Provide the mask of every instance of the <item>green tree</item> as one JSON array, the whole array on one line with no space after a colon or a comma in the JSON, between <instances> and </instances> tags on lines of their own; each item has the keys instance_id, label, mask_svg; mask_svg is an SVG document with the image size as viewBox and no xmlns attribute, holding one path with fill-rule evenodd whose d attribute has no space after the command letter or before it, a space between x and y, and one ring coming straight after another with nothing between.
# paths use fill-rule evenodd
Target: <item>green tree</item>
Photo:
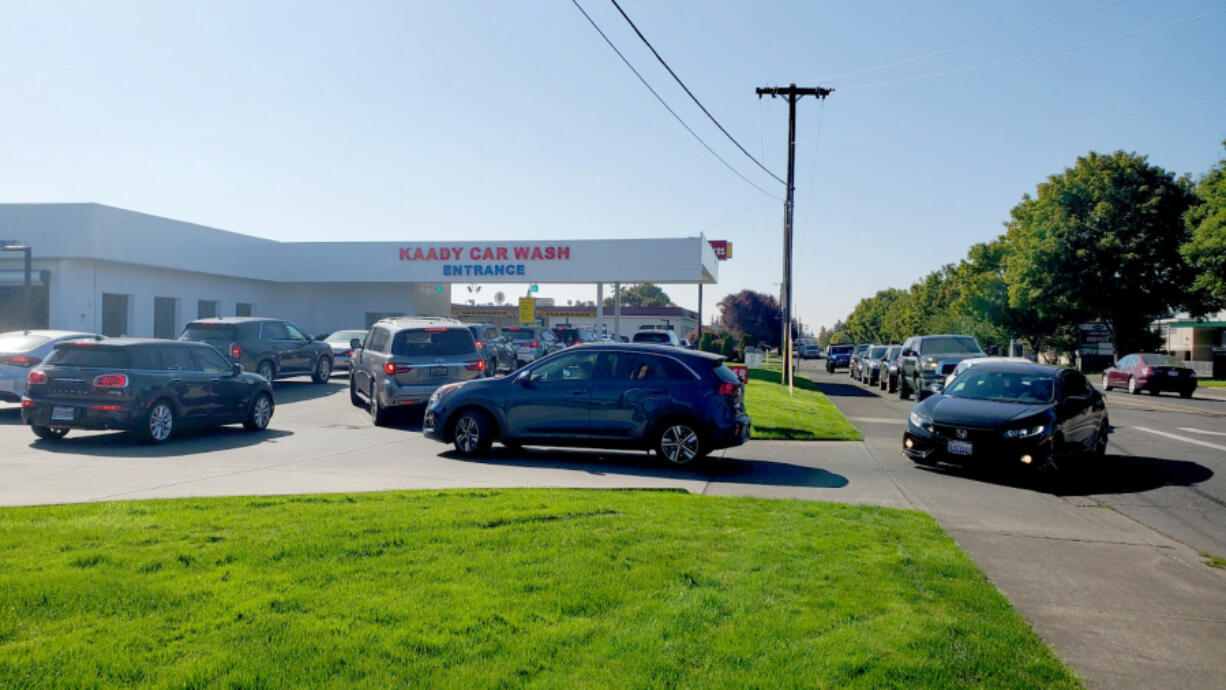
<instances>
[{"instance_id":1,"label":"green tree","mask_svg":"<svg viewBox=\"0 0 1226 690\"><path fill-rule=\"evenodd\" d=\"M1006 234L1007 251L1003 259L1010 307L1027 310L1048 323L1055 321L1067 327L1083 321L1101 320L1114 329L1117 352L1130 351L1144 336L1153 317L1181 307L1199 311L1187 291L1196 276L1178 251L1190 238L1182 217L1192 203L1189 184L1135 154L1118 151L1108 156L1092 152L1061 173L1038 186L1037 197L1026 196L1012 211Z\"/></svg>"},{"instance_id":2,"label":"green tree","mask_svg":"<svg viewBox=\"0 0 1226 690\"><path fill-rule=\"evenodd\" d=\"M737 336L730 332L724 334L721 344L721 354L730 360L736 359L737 355Z\"/></svg>"},{"instance_id":3,"label":"green tree","mask_svg":"<svg viewBox=\"0 0 1226 690\"><path fill-rule=\"evenodd\" d=\"M657 285L650 283L641 283L621 288L621 302L623 306L642 307L664 307L675 306L667 294ZM604 306L612 307L616 301L613 295L604 299Z\"/></svg>"},{"instance_id":4,"label":"green tree","mask_svg":"<svg viewBox=\"0 0 1226 690\"><path fill-rule=\"evenodd\" d=\"M1191 236L1189 242L1183 246L1182 253L1197 274L1193 286L1218 305L1226 303L1226 157L1205 175L1196 186L1195 193L1198 204L1192 207L1184 217Z\"/></svg>"},{"instance_id":5,"label":"green tree","mask_svg":"<svg viewBox=\"0 0 1226 690\"><path fill-rule=\"evenodd\" d=\"M699 341L699 349L705 352L716 353L720 350L716 344L715 335L709 331L705 331Z\"/></svg>"}]
</instances>

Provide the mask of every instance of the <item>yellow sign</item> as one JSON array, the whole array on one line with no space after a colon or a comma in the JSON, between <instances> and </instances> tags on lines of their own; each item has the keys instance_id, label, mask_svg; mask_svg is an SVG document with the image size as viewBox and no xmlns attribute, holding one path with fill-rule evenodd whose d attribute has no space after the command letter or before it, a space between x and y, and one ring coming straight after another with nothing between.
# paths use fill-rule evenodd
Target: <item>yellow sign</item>
<instances>
[{"instance_id":1,"label":"yellow sign","mask_svg":"<svg viewBox=\"0 0 1226 690\"><path fill-rule=\"evenodd\" d=\"M530 323L536 321L535 308L535 299L530 297L521 297L519 300L519 319L520 323Z\"/></svg>"}]
</instances>

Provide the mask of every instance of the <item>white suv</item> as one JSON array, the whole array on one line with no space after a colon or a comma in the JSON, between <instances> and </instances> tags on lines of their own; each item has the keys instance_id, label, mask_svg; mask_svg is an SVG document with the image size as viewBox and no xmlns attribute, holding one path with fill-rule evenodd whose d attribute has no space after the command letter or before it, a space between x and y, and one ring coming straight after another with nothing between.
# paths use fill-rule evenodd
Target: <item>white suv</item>
<instances>
[{"instance_id":1,"label":"white suv","mask_svg":"<svg viewBox=\"0 0 1226 690\"><path fill-rule=\"evenodd\" d=\"M643 329L636 332L632 338L632 343L645 344L668 345L676 347L681 347L680 341L674 331L664 330Z\"/></svg>"}]
</instances>

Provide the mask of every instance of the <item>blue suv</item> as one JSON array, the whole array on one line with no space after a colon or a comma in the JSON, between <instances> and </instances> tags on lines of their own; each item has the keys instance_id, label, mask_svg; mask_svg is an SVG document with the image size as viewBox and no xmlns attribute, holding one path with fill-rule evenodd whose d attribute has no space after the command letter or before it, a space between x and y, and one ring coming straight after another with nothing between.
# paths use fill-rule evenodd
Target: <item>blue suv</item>
<instances>
[{"instance_id":1,"label":"blue suv","mask_svg":"<svg viewBox=\"0 0 1226 690\"><path fill-rule=\"evenodd\" d=\"M852 353L856 346L853 344L842 344L838 345L830 345L827 350L827 356L826 369L829 373L833 373L837 368L846 368L850 366L850 360Z\"/></svg>"},{"instance_id":2,"label":"blue suv","mask_svg":"<svg viewBox=\"0 0 1226 690\"><path fill-rule=\"evenodd\" d=\"M744 408L743 385L718 355L663 346L602 343L572 347L544 358L507 377L469 381L441 386L429 400L424 421L425 436L453 445L462 456L486 453L495 439L512 449L527 445L575 446L654 450L670 464L683 466L699 460L712 450L743 444L750 436L751 420Z\"/></svg>"}]
</instances>

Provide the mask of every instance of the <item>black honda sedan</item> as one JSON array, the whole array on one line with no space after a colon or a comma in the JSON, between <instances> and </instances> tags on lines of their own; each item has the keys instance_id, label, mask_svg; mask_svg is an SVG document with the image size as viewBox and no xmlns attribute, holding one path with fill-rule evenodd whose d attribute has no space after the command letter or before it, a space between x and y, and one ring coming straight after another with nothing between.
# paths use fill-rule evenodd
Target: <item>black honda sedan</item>
<instances>
[{"instance_id":1,"label":"black honda sedan","mask_svg":"<svg viewBox=\"0 0 1226 690\"><path fill-rule=\"evenodd\" d=\"M1070 462L1105 455L1110 427L1104 397L1077 371L1060 367L1010 362L990 362L966 369L943 390L913 407L902 438L904 453L918 464L933 465L943 462L967 465L975 464L1050 470L1065 469Z\"/></svg>"},{"instance_id":2,"label":"black honda sedan","mask_svg":"<svg viewBox=\"0 0 1226 690\"><path fill-rule=\"evenodd\" d=\"M751 421L744 408L742 384L718 355L664 346L603 343L572 347L544 358L505 378L471 380L440 387L429 400L424 422L425 436L453 444L461 455L475 455L488 451L494 439L511 448L529 444L538 445L653 449L670 464L683 465L701 459L707 452L744 443L749 438Z\"/></svg>"},{"instance_id":3,"label":"black honda sedan","mask_svg":"<svg viewBox=\"0 0 1226 690\"><path fill-rule=\"evenodd\" d=\"M179 427L241 423L250 431L265 430L274 412L274 397L269 381L258 375L244 372L241 365L233 364L213 348L201 343L146 339L115 338L102 341L81 341L61 343L41 365L29 372L27 391L22 400L22 418L40 438L51 440L62 438L70 429L117 430L134 431L151 443L167 442Z\"/></svg>"}]
</instances>

